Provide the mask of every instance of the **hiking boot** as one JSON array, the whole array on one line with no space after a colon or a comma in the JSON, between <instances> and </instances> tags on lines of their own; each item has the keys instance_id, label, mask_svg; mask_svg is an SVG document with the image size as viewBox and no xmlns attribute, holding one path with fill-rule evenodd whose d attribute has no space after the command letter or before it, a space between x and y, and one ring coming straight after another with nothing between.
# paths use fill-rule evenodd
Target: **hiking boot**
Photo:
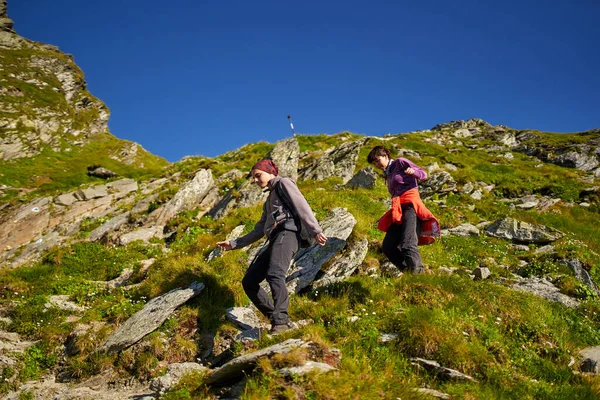
<instances>
[{"instance_id":1,"label":"hiking boot","mask_svg":"<svg viewBox=\"0 0 600 400\"><path fill-rule=\"evenodd\" d=\"M424 267L420 266L422 267L417 267L410 270L411 273L414 274L424 274L425 272Z\"/></svg>"},{"instance_id":2,"label":"hiking boot","mask_svg":"<svg viewBox=\"0 0 600 400\"><path fill-rule=\"evenodd\" d=\"M273 335L274 336L278 335L286 331L291 330L297 328L296 324L290 321L286 322L288 323L280 324L273 324L270 330L269 329L269 334Z\"/></svg>"}]
</instances>

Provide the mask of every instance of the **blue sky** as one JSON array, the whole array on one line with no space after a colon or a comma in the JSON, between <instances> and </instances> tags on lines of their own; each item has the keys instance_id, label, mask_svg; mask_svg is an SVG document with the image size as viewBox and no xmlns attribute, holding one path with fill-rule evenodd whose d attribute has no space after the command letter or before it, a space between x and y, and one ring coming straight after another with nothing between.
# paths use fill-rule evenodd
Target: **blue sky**
<instances>
[{"instance_id":1,"label":"blue sky","mask_svg":"<svg viewBox=\"0 0 600 400\"><path fill-rule=\"evenodd\" d=\"M117 137L137 142L150 151L173 162L187 155L215 156L260 140L273 142L292 135L286 116L291 113L297 132L314 134L347 131L372 135L428 129L439 123L474 117L515 128L560 132L582 131L600 127L600 9L599 0L513 1L348 1L341 2L308 0L295 2L268 1L138 0L117 1L45 0L8 0L8 13L15 23L15 30L24 37L58 46L62 51L73 54L78 65L83 69L90 91L111 108L110 130Z\"/></svg>"}]
</instances>

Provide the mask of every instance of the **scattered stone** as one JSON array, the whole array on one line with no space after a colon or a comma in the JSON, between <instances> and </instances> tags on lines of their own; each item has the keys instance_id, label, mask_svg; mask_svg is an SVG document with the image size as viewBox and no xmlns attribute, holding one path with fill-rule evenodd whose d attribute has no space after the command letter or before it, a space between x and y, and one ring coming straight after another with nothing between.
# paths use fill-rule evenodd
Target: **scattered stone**
<instances>
[{"instance_id":1,"label":"scattered stone","mask_svg":"<svg viewBox=\"0 0 600 400\"><path fill-rule=\"evenodd\" d=\"M90 282L104 287L109 289L113 289L119 287L124 286L126 282L130 279L133 274L134 270L131 268L125 268L118 277L113 279L109 281L92 281Z\"/></svg>"},{"instance_id":2,"label":"scattered stone","mask_svg":"<svg viewBox=\"0 0 600 400\"><path fill-rule=\"evenodd\" d=\"M451 399L451 396L447 394L433 389L425 388L414 388L413 391L427 395L440 399L444 400L448 400Z\"/></svg>"},{"instance_id":3,"label":"scattered stone","mask_svg":"<svg viewBox=\"0 0 600 400\"><path fill-rule=\"evenodd\" d=\"M458 170L458 167L453 164L448 163L444 165L444 168L449 171L453 171L453 172Z\"/></svg>"},{"instance_id":4,"label":"scattered stone","mask_svg":"<svg viewBox=\"0 0 600 400\"><path fill-rule=\"evenodd\" d=\"M300 366L281 368L283 369L278 370L278 373L284 376L290 376L294 375L298 376L302 376L314 371L318 373L322 373L332 371L337 369L328 364L314 361L308 360L304 365Z\"/></svg>"},{"instance_id":5,"label":"scattered stone","mask_svg":"<svg viewBox=\"0 0 600 400\"><path fill-rule=\"evenodd\" d=\"M516 244L512 244L511 246L514 250L519 251L523 251L527 252L530 250L528 246L526 245Z\"/></svg>"},{"instance_id":6,"label":"scattered stone","mask_svg":"<svg viewBox=\"0 0 600 400\"><path fill-rule=\"evenodd\" d=\"M535 277L531 277L529 278L525 278L513 285L513 289L527 292L550 301L560 303L570 308L574 308L579 305L579 301L561 293L559 289L546 279Z\"/></svg>"},{"instance_id":7,"label":"scattered stone","mask_svg":"<svg viewBox=\"0 0 600 400\"><path fill-rule=\"evenodd\" d=\"M582 349L579 353L582 358L580 366L580 370L583 372L598 374L600 371L600 346L595 346L593 347L589 347Z\"/></svg>"},{"instance_id":8,"label":"scattered stone","mask_svg":"<svg viewBox=\"0 0 600 400\"><path fill-rule=\"evenodd\" d=\"M468 194L472 193L474 189L474 185L470 182L468 182L464 184L460 191L460 193L464 194Z\"/></svg>"},{"instance_id":9,"label":"scattered stone","mask_svg":"<svg viewBox=\"0 0 600 400\"><path fill-rule=\"evenodd\" d=\"M389 277L399 277L403 275L403 272L397 267L392 263L389 261L384 261L380 266L380 270L382 274L383 275ZM367 271L367 273L372 275L377 273L377 269L375 268L371 271Z\"/></svg>"},{"instance_id":10,"label":"scattered stone","mask_svg":"<svg viewBox=\"0 0 600 400\"><path fill-rule=\"evenodd\" d=\"M146 335L161 326L164 321L168 318L177 307L199 294L205 286L203 283L193 282L188 289L174 289L164 295L154 298L147 303L144 308L136 313L121 325L117 329L107 340L101 348L100 351L114 352L122 350L136 343Z\"/></svg>"},{"instance_id":11,"label":"scattered stone","mask_svg":"<svg viewBox=\"0 0 600 400\"><path fill-rule=\"evenodd\" d=\"M355 316L351 316L347 318L347 320L348 322L353 323L361 319L359 318L361 317Z\"/></svg>"},{"instance_id":12,"label":"scattered stone","mask_svg":"<svg viewBox=\"0 0 600 400\"><path fill-rule=\"evenodd\" d=\"M74 303L69 301L70 297L69 295L56 295L50 297L48 302L43 306L46 308L57 308L65 311L76 312L81 312L85 311L85 308Z\"/></svg>"},{"instance_id":13,"label":"scattered stone","mask_svg":"<svg viewBox=\"0 0 600 400\"><path fill-rule=\"evenodd\" d=\"M113 177L117 176L117 174L105 168L101 167L88 167L88 172L86 173L90 176L98 177L104 179L112 178Z\"/></svg>"},{"instance_id":14,"label":"scattered stone","mask_svg":"<svg viewBox=\"0 0 600 400\"><path fill-rule=\"evenodd\" d=\"M384 343L385 343L397 340L399 337L399 335L395 333L382 333L379 337L379 342Z\"/></svg>"},{"instance_id":15,"label":"scattered stone","mask_svg":"<svg viewBox=\"0 0 600 400\"><path fill-rule=\"evenodd\" d=\"M456 183L452 176L446 171L435 173L429 176L427 180L420 182L421 188L421 196L426 197L430 196L436 193L445 193L453 191L456 189Z\"/></svg>"},{"instance_id":16,"label":"scattered stone","mask_svg":"<svg viewBox=\"0 0 600 400\"><path fill-rule=\"evenodd\" d=\"M473 271L475 278L475 280L484 280L488 278L491 274L490 270L486 267L478 267Z\"/></svg>"},{"instance_id":17,"label":"scattered stone","mask_svg":"<svg viewBox=\"0 0 600 400\"><path fill-rule=\"evenodd\" d=\"M459 236L463 237L470 236L477 236L481 233L478 228L472 224L466 223L453 228L440 230L443 237L448 235L453 236Z\"/></svg>"},{"instance_id":18,"label":"scattered stone","mask_svg":"<svg viewBox=\"0 0 600 400\"><path fill-rule=\"evenodd\" d=\"M281 343L247 354L243 355L232 360L220 367L212 371L205 380L205 383L210 385L219 384L224 384L238 379L248 371L254 368L259 359L266 357L269 358L277 354L286 354L300 348L308 347L308 343L300 339L289 339Z\"/></svg>"},{"instance_id":19,"label":"scattered stone","mask_svg":"<svg viewBox=\"0 0 600 400\"><path fill-rule=\"evenodd\" d=\"M541 247L535 250L534 254L538 255L551 253L554 252L555 248L553 245L549 244Z\"/></svg>"},{"instance_id":20,"label":"scattered stone","mask_svg":"<svg viewBox=\"0 0 600 400\"><path fill-rule=\"evenodd\" d=\"M125 234L119 238L119 242L122 246L126 246L128 244L137 240L142 240L140 241L147 242L154 237L161 239L163 238L163 234L164 226L152 226L147 228L141 228Z\"/></svg>"},{"instance_id":21,"label":"scattered stone","mask_svg":"<svg viewBox=\"0 0 600 400\"><path fill-rule=\"evenodd\" d=\"M225 241L230 241L239 238L243 231L245 227L245 225L240 225L238 226L237 226L226 236ZM215 258L221 256L222 252L218 247L215 247L208 256L206 260L206 262L210 262L211 261Z\"/></svg>"},{"instance_id":22,"label":"scattered stone","mask_svg":"<svg viewBox=\"0 0 600 400\"><path fill-rule=\"evenodd\" d=\"M472 377L462 373L456 370L448 368L441 366L438 362L430 360L419 358L411 358L411 364L416 365L422 367L427 370L441 376L451 380L458 381L466 381L477 382L477 380Z\"/></svg>"},{"instance_id":23,"label":"scattered stone","mask_svg":"<svg viewBox=\"0 0 600 400\"><path fill-rule=\"evenodd\" d=\"M260 320L252 308L244 307L234 307L226 310L226 315L227 319L237 325L240 329L244 330L248 330L256 328L263 328L264 324Z\"/></svg>"},{"instance_id":24,"label":"scattered stone","mask_svg":"<svg viewBox=\"0 0 600 400\"><path fill-rule=\"evenodd\" d=\"M353 189L360 188L373 189L375 186L377 178L377 174L371 166L366 168L362 169L355 174L345 186Z\"/></svg>"},{"instance_id":25,"label":"scattered stone","mask_svg":"<svg viewBox=\"0 0 600 400\"><path fill-rule=\"evenodd\" d=\"M555 241L563 237L564 233L552 228L540 225L531 224L510 218L506 218L495 222L485 228L485 233L490 236L512 240L516 242L529 243L535 243L544 244Z\"/></svg>"},{"instance_id":26,"label":"scattered stone","mask_svg":"<svg viewBox=\"0 0 600 400\"><path fill-rule=\"evenodd\" d=\"M166 374L152 380L150 384L150 388L155 391L161 393L166 392L175 387L184 376L193 373L202 373L208 370L207 368L197 363L191 362L187 362L183 363L175 363L168 366Z\"/></svg>"},{"instance_id":27,"label":"scattered stone","mask_svg":"<svg viewBox=\"0 0 600 400\"><path fill-rule=\"evenodd\" d=\"M482 198L482 191L478 189L471 193L470 197L475 200L481 200Z\"/></svg>"},{"instance_id":28,"label":"scattered stone","mask_svg":"<svg viewBox=\"0 0 600 400\"><path fill-rule=\"evenodd\" d=\"M574 276L581 282L594 291L598 295L600 296L600 292L588 273L583 266L580 260L576 259L567 259L559 261L559 263L566 266L573 271Z\"/></svg>"}]
</instances>

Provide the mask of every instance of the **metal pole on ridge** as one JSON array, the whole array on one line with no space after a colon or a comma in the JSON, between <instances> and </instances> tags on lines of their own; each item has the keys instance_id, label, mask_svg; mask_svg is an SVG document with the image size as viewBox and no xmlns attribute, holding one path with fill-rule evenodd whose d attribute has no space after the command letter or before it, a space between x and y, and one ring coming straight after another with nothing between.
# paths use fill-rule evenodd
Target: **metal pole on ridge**
<instances>
[{"instance_id":1,"label":"metal pole on ridge","mask_svg":"<svg viewBox=\"0 0 600 400\"><path fill-rule=\"evenodd\" d=\"M295 133L293 123L290 115L287 116L287 117L289 121L290 126L293 134L294 137L295 135Z\"/></svg>"}]
</instances>

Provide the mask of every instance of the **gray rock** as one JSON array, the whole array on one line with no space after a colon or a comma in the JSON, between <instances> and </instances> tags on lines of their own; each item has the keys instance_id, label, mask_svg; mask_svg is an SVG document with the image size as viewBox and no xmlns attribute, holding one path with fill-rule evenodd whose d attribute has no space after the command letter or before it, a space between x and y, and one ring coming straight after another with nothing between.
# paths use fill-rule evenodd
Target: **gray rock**
<instances>
[{"instance_id":1,"label":"gray rock","mask_svg":"<svg viewBox=\"0 0 600 400\"><path fill-rule=\"evenodd\" d=\"M464 194L468 194L472 193L474 189L474 185L470 182L468 182L464 184L460 191L460 193Z\"/></svg>"},{"instance_id":2,"label":"gray rock","mask_svg":"<svg viewBox=\"0 0 600 400\"><path fill-rule=\"evenodd\" d=\"M380 270L382 274L383 275L389 277L399 277L403 275L403 272L397 267L392 263L388 261L384 261L380 266ZM377 270L374 268L372 271L368 271L372 274L376 274Z\"/></svg>"},{"instance_id":3,"label":"gray rock","mask_svg":"<svg viewBox=\"0 0 600 400\"><path fill-rule=\"evenodd\" d=\"M550 301L560 303L570 308L574 308L580 305L578 301L568 296L561 293L559 289L546 279L533 277L523 279L512 286L515 290L527 292Z\"/></svg>"},{"instance_id":4,"label":"gray rock","mask_svg":"<svg viewBox=\"0 0 600 400\"><path fill-rule=\"evenodd\" d=\"M85 311L85 308L77 305L73 302L69 301L70 297L69 295L56 295L50 297L48 301L43 307L50 308L56 308L67 311L76 312L81 312Z\"/></svg>"},{"instance_id":5,"label":"gray rock","mask_svg":"<svg viewBox=\"0 0 600 400\"><path fill-rule=\"evenodd\" d=\"M220 367L212 371L205 380L205 383L210 385L221 384L234 381L240 378L248 371L254 368L259 359L266 357L269 358L277 354L286 354L299 348L307 347L308 343L300 339L289 339L281 343L247 354L243 355L232 360Z\"/></svg>"},{"instance_id":6,"label":"gray rock","mask_svg":"<svg viewBox=\"0 0 600 400\"><path fill-rule=\"evenodd\" d=\"M463 237L470 236L478 236L480 232L477 227L469 223L465 223L453 228L447 229L443 229L441 232L442 236L459 236Z\"/></svg>"},{"instance_id":7,"label":"gray rock","mask_svg":"<svg viewBox=\"0 0 600 400\"><path fill-rule=\"evenodd\" d=\"M485 233L490 236L512 240L516 242L545 244L551 242L553 242L563 237L564 233L552 228L541 225L531 224L510 218L504 218L506 219L499 220L489 225L485 229Z\"/></svg>"},{"instance_id":8,"label":"gray rock","mask_svg":"<svg viewBox=\"0 0 600 400\"><path fill-rule=\"evenodd\" d=\"M554 252L555 248L553 245L545 245L535 250L534 254L538 255L542 254L546 254Z\"/></svg>"},{"instance_id":9,"label":"gray rock","mask_svg":"<svg viewBox=\"0 0 600 400\"><path fill-rule=\"evenodd\" d=\"M441 172L432 174L427 180L420 182L421 188L420 190L421 196L426 197L434 194L435 193L444 193L456 190L456 182L448 172L443 171Z\"/></svg>"},{"instance_id":10,"label":"gray rock","mask_svg":"<svg viewBox=\"0 0 600 400\"><path fill-rule=\"evenodd\" d=\"M323 180L335 176L342 178L344 184L352 178L359 153L360 147L365 143L365 139L361 139L353 142L345 143L333 149L329 152L301 169L299 175L300 179L308 180L306 179Z\"/></svg>"},{"instance_id":11,"label":"gray rock","mask_svg":"<svg viewBox=\"0 0 600 400\"><path fill-rule=\"evenodd\" d=\"M482 191L478 189L471 193L470 197L475 200L481 200L482 198Z\"/></svg>"},{"instance_id":12,"label":"gray rock","mask_svg":"<svg viewBox=\"0 0 600 400\"><path fill-rule=\"evenodd\" d=\"M399 337L400 336L396 333L383 333L378 337L379 342L384 343L386 343L394 341L398 339Z\"/></svg>"},{"instance_id":13,"label":"gray rock","mask_svg":"<svg viewBox=\"0 0 600 400\"><path fill-rule=\"evenodd\" d=\"M472 118L466 121L462 120L451 121L446 123L439 124L430 129L434 131L436 130L453 129L459 129L463 128L470 129L491 128L490 124L483 120L478 118Z\"/></svg>"},{"instance_id":14,"label":"gray rock","mask_svg":"<svg viewBox=\"0 0 600 400\"><path fill-rule=\"evenodd\" d=\"M426 395L440 399L445 400L450 400L451 396L447 394L433 389L425 388L414 388L413 391Z\"/></svg>"},{"instance_id":15,"label":"gray rock","mask_svg":"<svg viewBox=\"0 0 600 400\"><path fill-rule=\"evenodd\" d=\"M457 138L467 138L472 136L472 134L470 130L466 128L461 128L463 129L459 129L451 133L451 135Z\"/></svg>"},{"instance_id":16,"label":"gray rock","mask_svg":"<svg viewBox=\"0 0 600 400\"><path fill-rule=\"evenodd\" d=\"M345 186L351 188L360 188L373 189L375 186L377 178L377 174L371 166L366 168L362 169L355 174Z\"/></svg>"},{"instance_id":17,"label":"gray rock","mask_svg":"<svg viewBox=\"0 0 600 400\"><path fill-rule=\"evenodd\" d=\"M598 295L600 296L600 292L594 282L591 278L588 272L584 269L583 265L580 260L576 259L566 259L558 262L564 265L571 269L576 278L587 286L591 289Z\"/></svg>"},{"instance_id":18,"label":"gray rock","mask_svg":"<svg viewBox=\"0 0 600 400\"><path fill-rule=\"evenodd\" d=\"M61 194L54 199L54 203L65 206L69 206L78 201L80 200L74 196L75 192L71 193Z\"/></svg>"},{"instance_id":19,"label":"gray rock","mask_svg":"<svg viewBox=\"0 0 600 400\"><path fill-rule=\"evenodd\" d=\"M355 218L345 209L339 208L335 208L320 224L324 234L328 239L326 244L322 247L317 245L307 249L301 249L297 254L286 279L288 290L292 293L297 293L310 285L323 265L346 246L346 240L350 235L356 222Z\"/></svg>"},{"instance_id":20,"label":"gray rock","mask_svg":"<svg viewBox=\"0 0 600 400\"><path fill-rule=\"evenodd\" d=\"M582 349L579 353L582 359L580 366L580 371L596 374L600 373L600 346L595 346Z\"/></svg>"},{"instance_id":21,"label":"gray rock","mask_svg":"<svg viewBox=\"0 0 600 400\"><path fill-rule=\"evenodd\" d=\"M152 213L149 217L147 224L165 225L171 219L179 213L183 211L191 210L199 206L202 201L215 185L212 176L212 172L206 169L202 169L197 172L192 180L184 185L166 205Z\"/></svg>"},{"instance_id":22,"label":"gray rock","mask_svg":"<svg viewBox=\"0 0 600 400\"><path fill-rule=\"evenodd\" d=\"M419 358L411 358L411 364L420 366L429 371L448 379L456 381L466 381L477 382L477 380L472 377L462 373L456 370L441 366L438 362L430 360Z\"/></svg>"},{"instance_id":23,"label":"gray rock","mask_svg":"<svg viewBox=\"0 0 600 400\"><path fill-rule=\"evenodd\" d=\"M238 226L237 226L226 236L225 241L230 241L239 238L243 231L245 227L245 225L240 225ZM215 247L207 257L206 262L211 262L214 258L219 257L222 255L222 251L217 247Z\"/></svg>"},{"instance_id":24,"label":"gray rock","mask_svg":"<svg viewBox=\"0 0 600 400\"><path fill-rule=\"evenodd\" d=\"M329 372L337 369L328 364L309 360L302 366L286 367L279 370L277 372L283 376L290 376L294 375L298 376L302 376L312 372L320 373Z\"/></svg>"},{"instance_id":25,"label":"gray rock","mask_svg":"<svg viewBox=\"0 0 600 400\"><path fill-rule=\"evenodd\" d=\"M117 230L127 223L131 214L128 212L116 216L112 218L91 232L90 233L87 239L90 241L95 241L99 240L106 234Z\"/></svg>"},{"instance_id":26,"label":"gray rock","mask_svg":"<svg viewBox=\"0 0 600 400\"><path fill-rule=\"evenodd\" d=\"M187 362L183 363L178 363L170 364L167 368L167 373L164 375L152 380L150 384L150 388L155 391L161 393L166 392L175 387L184 376L193 373L201 373L207 370L207 368L197 363L191 362Z\"/></svg>"},{"instance_id":27,"label":"gray rock","mask_svg":"<svg viewBox=\"0 0 600 400\"><path fill-rule=\"evenodd\" d=\"M225 182L233 182L238 180L244 177L245 175L243 172L237 169L233 169L222 175L215 181L215 185L219 185Z\"/></svg>"},{"instance_id":28,"label":"gray rock","mask_svg":"<svg viewBox=\"0 0 600 400\"><path fill-rule=\"evenodd\" d=\"M252 308L246 307L234 307L226 310L226 316L228 320L236 324L240 329L244 330L248 330L256 328L263 328L264 324L260 320Z\"/></svg>"},{"instance_id":29,"label":"gray rock","mask_svg":"<svg viewBox=\"0 0 600 400\"><path fill-rule=\"evenodd\" d=\"M87 175L97 177L104 179L106 179L117 176L117 174L105 168L101 167L95 167L97 168L88 169Z\"/></svg>"},{"instance_id":30,"label":"gray rock","mask_svg":"<svg viewBox=\"0 0 600 400\"><path fill-rule=\"evenodd\" d=\"M345 280L354 273L358 266L363 262L368 250L368 240L364 238L360 240L347 240L347 246L328 263L328 268L324 271L322 276L318 277L312 284L312 288L316 288Z\"/></svg>"},{"instance_id":31,"label":"gray rock","mask_svg":"<svg viewBox=\"0 0 600 400\"><path fill-rule=\"evenodd\" d=\"M225 216L234 209L238 208L249 207L264 202L269 194L261 189L249 179L240 186L235 197L233 191L228 192L226 196L221 200L209 211L209 215L213 218L218 219Z\"/></svg>"},{"instance_id":32,"label":"gray rock","mask_svg":"<svg viewBox=\"0 0 600 400\"><path fill-rule=\"evenodd\" d=\"M132 192L136 192L138 189L138 184L135 180L131 179L121 179L116 181L107 183L105 186L107 187L110 193L114 194L117 199L124 197L128 194Z\"/></svg>"},{"instance_id":33,"label":"gray rock","mask_svg":"<svg viewBox=\"0 0 600 400\"><path fill-rule=\"evenodd\" d=\"M277 164L279 171L279 176L287 177L297 181L298 175L299 145L296 138L290 138L277 142L273 150L269 153L267 157L273 160Z\"/></svg>"},{"instance_id":34,"label":"gray rock","mask_svg":"<svg viewBox=\"0 0 600 400\"><path fill-rule=\"evenodd\" d=\"M12 20L8 17L7 13L6 0L1 0L0 3L0 31L14 33L14 30L12 29L14 24Z\"/></svg>"},{"instance_id":35,"label":"gray rock","mask_svg":"<svg viewBox=\"0 0 600 400\"><path fill-rule=\"evenodd\" d=\"M108 195L106 185L98 185L92 187L76 191L73 196L77 197L80 201L85 201L104 197Z\"/></svg>"},{"instance_id":36,"label":"gray rock","mask_svg":"<svg viewBox=\"0 0 600 400\"><path fill-rule=\"evenodd\" d=\"M585 171L591 171L595 169L600 163L596 157L592 155L588 155L580 152L574 151L569 151L554 158L552 162L558 165L566 167L579 169Z\"/></svg>"},{"instance_id":37,"label":"gray rock","mask_svg":"<svg viewBox=\"0 0 600 400\"><path fill-rule=\"evenodd\" d=\"M119 238L119 243L124 246L134 241L139 240L146 242L153 238L162 238L163 234L164 226L152 226L148 228L141 228L125 234Z\"/></svg>"},{"instance_id":38,"label":"gray rock","mask_svg":"<svg viewBox=\"0 0 600 400\"><path fill-rule=\"evenodd\" d=\"M444 165L444 168L449 171L457 171L458 169L458 167L452 164L448 163Z\"/></svg>"},{"instance_id":39,"label":"gray rock","mask_svg":"<svg viewBox=\"0 0 600 400\"><path fill-rule=\"evenodd\" d=\"M172 313L177 307L199 294L205 286L201 283L193 282L188 289L177 288L161 296L154 298L147 303L144 308L136 313L121 325L117 329L106 341L101 348L100 351L114 352L122 350L134 344L159 327Z\"/></svg>"},{"instance_id":40,"label":"gray rock","mask_svg":"<svg viewBox=\"0 0 600 400\"><path fill-rule=\"evenodd\" d=\"M514 244L510 246L517 251L524 251L526 252L530 250L528 246L526 245Z\"/></svg>"},{"instance_id":41,"label":"gray rock","mask_svg":"<svg viewBox=\"0 0 600 400\"><path fill-rule=\"evenodd\" d=\"M130 279L133 274L134 270L131 268L125 268L119 276L109 281L93 281L91 282L109 289L113 289L119 287L124 286L126 282Z\"/></svg>"},{"instance_id":42,"label":"gray rock","mask_svg":"<svg viewBox=\"0 0 600 400\"><path fill-rule=\"evenodd\" d=\"M488 278L491 274L490 270L486 267L478 267L473 271L474 277L475 275L475 280L484 280Z\"/></svg>"}]
</instances>

